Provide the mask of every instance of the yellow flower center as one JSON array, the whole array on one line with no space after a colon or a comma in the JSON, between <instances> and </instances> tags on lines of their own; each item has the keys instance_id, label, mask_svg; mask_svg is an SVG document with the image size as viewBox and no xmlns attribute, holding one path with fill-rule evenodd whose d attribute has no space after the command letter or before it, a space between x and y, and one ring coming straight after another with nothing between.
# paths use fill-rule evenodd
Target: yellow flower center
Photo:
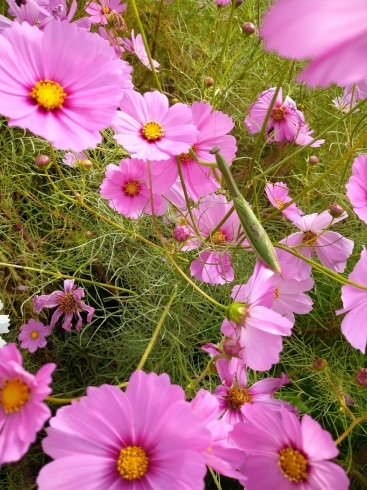
<instances>
[{"instance_id":1,"label":"yellow flower center","mask_svg":"<svg viewBox=\"0 0 367 490\"><path fill-rule=\"evenodd\" d=\"M14 378L13 380L4 380L4 386L0 390L0 404L4 408L5 413L9 413L16 412L25 404L29 397L30 393L27 385L18 378Z\"/></svg>"},{"instance_id":2,"label":"yellow flower center","mask_svg":"<svg viewBox=\"0 0 367 490\"><path fill-rule=\"evenodd\" d=\"M314 245L317 239L317 234L311 231L307 231L304 235L302 241L302 243L304 243L310 246Z\"/></svg>"},{"instance_id":3,"label":"yellow flower center","mask_svg":"<svg viewBox=\"0 0 367 490\"><path fill-rule=\"evenodd\" d=\"M276 199L275 200L278 205L279 205L279 209L281 209L284 205L283 201Z\"/></svg>"},{"instance_id":4,"label":"yellow flower center","mask_svg":"<svg viewBox=\"0 0 367 490\"><path fill-rule=\"evenodd\" d=\"M272 118L276 121L280 121L284 119L285 117L286 112L285 111L283 108L280 107L278 108L273 109L272 114Z\"/></svg>"},{"instance_id":5,"label":"yellow flower center","mask_svg":"<svg viewBox=\"0 0 367 490\"><path fill-rule=\"evenodd\" d=\"M188 153L181 153L179 156L181 162L188 162L192 160L192 158L190 154ZM191 149L196 155L197 151L197 145L195 144L191 146Z\"/></svg>"},{"instance_id":6,"label":"yellow flower center","mask_svg":"<svg viewBox=\"0 0 367 490\"><path fill-rule=\"evenodd\" d=\"M77 311L78 309L78 305L76 301L73 296L72 292L64 295L59 301L59 308L65 313L72 313Z\"/></svg>"},{"instance_id":7,"label":"yellow flower center","mask_svg":"<svg viewBox=\"0 0 367 490\"><path fill-rule=\"evenodd\" d=\"M212 244L217 245L226 242L226 237L224 233L222 231L218 230L218 231L213 234L215 235L212 235L211 240Z\"/></svg>"},{"instance_id":8,"label":"yellow flower center","mask_svg":"<svg viewBox=\"0 0 367 490\"><path fill-rule=\"evenodd\" d=\"M150 141L155 141L159 139L164 136L163 126L159 123L154 121L148 121L143 125L142 129L142 133L145 138Z\"/></svg>"},{"instance_id":9,"label":"yellow flower center","mask_svg":"<svg viewBox=\"0 0 367 490\"><path fill-rule=\"evenodd\" d=\"M38 338L39 336L39 332L35 330L36 331L32 331L30 335L30 337L34 340Z\"/></svg>"},{"instance_id":10,"label":"yellow flower center","mask_svg":"<svg viewBox=\"0 0 367 490\"><path fill-rule=\"evenodd\" d=\"M149 465L149 460L144 450L139 446L128 446L125 448L121 449L119 457L117 461L117 469L120 475L126 480L136 480L142 478L146 473L148 469Z\"/></svg>"},{"instance_id":11,"label":"yellow flower center","mask_svg":"<svg viewBox=\"0 0 367 490\"><path fill-rule=\"evenodd\" d=\"M234 388L230 388L227 395L225 397L227 401L229 408L235 410L240 410L241 406L246 403L251 403L253 397L252 396L248 389L236 387Z\"/></svg>"},{"instance_id":12,"label":"yellow flower center","mask_svg":"<svg viewBox=\"0 0 367 490\"><path fill-rule=\"evenodd\" d=\"M274 291L275 299L279 299L280 295L280 293L278 289L276 288Z\"/></svg>"},{"instance_id":13,"label":"yellow flower center","mask_svg":"<svg viewBox=\"0 0 367 490\"><path fill-rule=\"evenodd\" d=\"M307 459L298 451L291 447L287 447L279 452L278 464L283 475L291 481L297 483L307 479L308 475L307 471L308 463Z\"/></svg>"},{"instance_id":14,"label":"yellow flower center","mask_svg":"<svg viewBox=\"0 0 367 490\"><path fill-rule=\"evenodd\" d=\"M101 8L103 9L102 10L105 15L109 14L111 11L111 9L109 7L105 6Z\"/></svg>"},{"instance_id":15,"label":"yellow flower center","mask_svg":"<svg viewBox=\"0 0 367 490\"><path fill-rule=\"evenodd\" d=\"M57 82L56 82L47 79L38 81L31 90L30 95L37 103L41 107L47 110L53 110L62 108L67 95L62 86Z\"/></svg>"},{"instance_id":16,"label":"yellow flower center","mask_svg":"<svg viewBox=\"0 0 367 490\"><path fill-rule=\"evenodd\" d=\"M139 183L135 180L129 180L123 187L124 193L129 196L135 196L139 193L140 187Z\"/></svg>"}]
</instances>

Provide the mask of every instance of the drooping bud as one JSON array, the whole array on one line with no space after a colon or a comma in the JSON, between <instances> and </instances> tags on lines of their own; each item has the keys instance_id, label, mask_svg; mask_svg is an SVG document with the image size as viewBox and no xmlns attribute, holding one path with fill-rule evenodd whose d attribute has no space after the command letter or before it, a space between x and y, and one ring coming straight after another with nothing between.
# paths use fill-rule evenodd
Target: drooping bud
<instances>
[{"instance_id":1,"label":"drooping bud","mask_svg":"<svg viewBox=\"0 0 367 490\"><path fill-rule=\"evenodd\" d=\"M326 367L327 366L327 362L325 359L319 358L313 362L313 366L315 370L319 371L323 371Z\"/></svg>"},{"instance_id":2,"label":"drooping bud","mask_svg":"<svg viewBox=\"0 0 367 490\"><path fill-rule=\"evenodd\" d=\"M355 405L355 401L349 396L348 395L344 395L343 398L345 405L349 406L353 406Z\"/></svg>"},{"instance_id":3,"label":"drooping bud","mask_svg":"<svg viewBox=\"0 0 367 490\"><path fill-rule=\"evenodd\" d=\"M128 29L125 21L121 14L118 13L114 10L112 10L106 17L108 21L109 25L113 26L116 29L120 31L127 31Z\"/></svg>"},{"instance_id":4,"label":"drooping bud","mask_svg":"<svg viewBox=\"0 0 367 490\"><path fill-rule=\"evenodd\" d=\"M181 242L185 242L190 236L190 230L189 226L185 225L178 225L174 228L173 233L173 237L176 241Z\"/></svg>"},{"instance_id":5,"label":"drooping bud","mask_svg":"<svg viewBox=\"0 0 367 490\"><path fill-rule=\"evenodd\" d=\"M238 340L234 339L227 339L223 344L223 350L226 355L233 357L238 356L241 350L241 346Z\"/></svg>"},{"instance_id":6,"label":"drooping bud","mask_svg":"<svg viewBox=\"0 0 367 490\"><path fill-rule=\"evenodd\" d=\"M50 166L51 162L49 156L41 154L34 158L34 164L41 170L47 170Z\"/></svg>"},{"instance_id":7,"label":"drooping bud","mask_svg":"<svg viewBox=\"0 0 367 490\"><path fill-rule=\"evenodd\" d=\"M78 162L80 166L88 170L89 170L93 167L93 163L88 159L84 159L86 160L81 160Z\"/></svg>"},{"instance_id":8,"label":"drooping bud","mask_svg":"<svg viewBox=\"0 0 367 490\"><path fill-rule=\"evenodd\" d=\"M205 85L208 85L206 86L210 87L214 85L214 80L213 78L208 76L209 77L205 77L204 81Z\"/></svg>"},{"instance_id":9,"label":"drooping bud","mask_svg":"<svg viewBox=\"0 0 367 490\"><path fill-rule=\"evenodd\" d=\"M250 36L254 34L255 32L255 27L253 23L249 22L245 22L242 26L242 30L245 35Z\"/></svg>"},{"instance_id":10,"label":"drooping bud","mask_svg":"<svg viewBox=\"0 0 367 490\"><path fill-rule=\"evenodd\" d=\"M367 368L360 368L357 372L355 376L355 379L358 385L365 387L367 387Z\"/></svg>"},{"instance_id":11,"label":"drooping bud","mask_svg":"<svg viewBox=\"0 0 367 490\"><path fill-rule=\"evenodd\" d=\"M335 203L330 206L329 211L330 215L334 218L337 218L343 215L345 211L339 204Z\"/></svg>"},{"instance_id":12,"label":"drooping bud","mask_svg":"<svg viewBox=\"0 0 367 490\"><path fill-rule=\"evenodd\" d=\"M209 151L210 154L215 154L219 152L220 151L220 147L218 146L216 146L212 148Z\"/></svg>"},{"instance_id":13,"label":"drooping bud","mask_svg":"<svg viewBox=\"0 0 367 490\"><path fill-rule=\"evenodd\" d=\"M315 156L310 156L309 159L309 164L312 165L317 165L319 163L319 159Z\"/></svg>"},{"instance_id":14,"label":"drooping bud","mask_svg":"<svg viewBox=\"0 0 367 490\"><path fill-rule=\"evenodd\" d=\"M247 316L248 306L245 304L238 302L232 302L227 308L227 316L228 320L240 325L245 317Z\"/></svg>"}]
</instances>

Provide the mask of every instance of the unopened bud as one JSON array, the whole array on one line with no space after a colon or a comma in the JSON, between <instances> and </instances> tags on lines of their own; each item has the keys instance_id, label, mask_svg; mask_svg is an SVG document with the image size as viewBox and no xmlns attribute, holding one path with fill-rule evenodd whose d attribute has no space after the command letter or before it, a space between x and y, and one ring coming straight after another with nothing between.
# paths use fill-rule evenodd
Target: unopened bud
<instances>
[{"instance_id":1,"label":"unopened bud","mask_svg":"<svg viewBox=\"0 0 367 490\"><path fill-rule=\"evenodd\" d=\"M79 165L88 170L92 168L93 167L93 163L88 159L84 159L86 160L81 160L79 161Z\"/></svg>"},{"instance_id":2,"label":"unopened bud","mask_svg":"<svg viewBox=\"0 0 367 490\"><path fill-rule=\"evenodd\" d=\"M218 146L216 146L211 149L209 151L210 154L215 154L219 152L220 151L220 147Z\"/></svg>"},{"instance_id":3,"label":"unopened bud","mask_svg":"<svg viewBox=\"0 0 367 490\"><path fill-rule=\"evenodd\" d=\"M40 154L36 158L35 156L34 163L37 167L48 168L50 165L50 160L49 156Z\"/></svg>"},{"instance_id":4,"label":"unopened bud","mask_svg":"<svg viewBox=\"0 0 367 490\"><path fill-rule=\"evenodd\" d=\"M343 398L345 405L349 406L353 406L355 405L355 401L350 397L348 395L344 395Z\"/></svg>"},{"instance_id":5,"label":"unopened bud","mask_svg":"<svg viewBox=\"0 0 367 490\"><path fill-rule=\"evenodd\" d=\"M237 16L233 16L233 22L237 22L238 21L238 17Z\"/></svg>"},{"instance_id":6,"label":"unopened bud","mask_svg":"<svg viewBox=\"0 0 367 490\"><path fill-rule=\"evenodd\" d=\"M233 357L238 356L241 350L241 345L238 340L234 339L227 339L223 344L223 350L226 355Z\"/></svg>"},{"instance_id":7,"label":"unopened bud","mask_svg":"<svg viewBox=\"0 0 367 490\"><path fill-rule=\"evenodd\" d=\"M255 27L253 23L249 22L245 22L242 26L242 30L245 35L249 36L253 35L255 31Z\"/></svg>"},{"instance_id":8,"label":"unopened bud","mask_svg":"<svg viewBox=\"0 0 367 490\"><path fill-rule=\"evenodd\" d=\"M365 387L367 387L367 368L360 368L357 372L355 378L356 381L358 385Z\"/></svg>"},{"instance_id":9,"label":"unopened bud","mask_svg":"<svg viewBox=\"0 0 367 490\"><path fill-rule=\"evenodd\" d=\"M128 29L125 21L121 14L118 13L114 10L112 10L106 17L108 21L108 23L114 27L116 29L120 31L127 31Z\"/></svg>"},{"instance_id":10,"label":"unopened bud","mask_svg":"<svg viewBox=\"0 0 367 490\"><path fill-rule=\"evenodd\" d=\"M319 163L319 159L315 156L310 156L309 159L309 164L312 165L317 165Z\"/></svg>"},{"instance_id":11,"label":"unopened bud","mask_svg":"<svg viewBox=\"0 0 367 490\"><path fill-rule=\"evenodd\" d=\"M213 78L208 76L209 77L205 77L204 81L205 85L208 85L206 86L210 87L214 85L214 80Z\"/></svg>"},{"instance_id":12,"label":"unopened bud","mask_svg":"<svg viewBox=\"0 0 367 490\"><path fill-rule=\"evenodd\" d=\"M173 238L179 242L185 242L190 236L190 230L189 226L185 225L178 225L174 228L173 233Z\"/></svg>"},{"instance_id":13,"label":"unopened bud","mask_svg":"<svg viewBox=\"0 0 367 490\"><path fill-rule=\"evenodd\" d=\"M242 5L243 1L244 0L236 0L235 5L236 8L240 7Z\"/></svg>"},{"instance_id":14,"label":"unopened bud","mask_svg":"<svg viewBox=\"0 0 367 490\"><path fill-rule=\"evenodd\" d=\"M319 371L323 371L326 367L327 366L327 362L325 359L319 358L313 362L313 366L315 370Z\"/></svg>"},{"instance_id":15,"label":"unopened bud","mask_svg":"<svg viewBox=\"0 0 367 490\"><path fill-rule=\"evenodd\" d=\"M244 318L247 316L248 306L242 303L238 302L232 302L227 308L227 316L228 320L233 322L237 324L241 324Z\"/></svg>"},{"instance_id":16,"label":"unopened bud","mask_svg":"<svg viewBox=\"0 0 367 490\"><path fill-rule=\"evenodd\" d=\"M330 206L329 211L330 215L334 218L337 218L343 215L345 211L339 204L335 203Z\"/></svg>"},{"instance_id":17,"label":"unopened bud","mask_svg":"<svg viewBox=\"0 0 367 490\"><path fill-rule=\"evenodd\" d=\"M85 231L87 232L85 233L88 238L94 237L93 236L93 232L89 231Z\"/></svg>"}]
</instances>

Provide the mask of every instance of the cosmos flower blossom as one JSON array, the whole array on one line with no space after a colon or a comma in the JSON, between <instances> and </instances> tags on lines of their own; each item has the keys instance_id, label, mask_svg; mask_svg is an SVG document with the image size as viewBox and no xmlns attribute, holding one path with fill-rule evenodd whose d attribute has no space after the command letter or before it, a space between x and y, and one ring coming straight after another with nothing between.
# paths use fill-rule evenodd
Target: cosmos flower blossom
<instances>
[{"instance_id":1,"label":"cosmos flower blossom","mask_svg":"<svg viewBox=\"0 0 367 490\"><path fill-rule=\"evenodd\" d=\"M246 486L246 490L267 490L271 489L284 490L298 489L303 490L347 490L349 486L349 480L344 470L338 465L329 461L340 453L330 434L308 415L304 415L301 420L293 413L282 407L279 412L269 410L265 405L255 404L249 407L245 421L236 424L230 436L239 448L245 451L246 455L245 464L239 469L245 478L242 483Z\"/></svg>"},{"instance_id":2,"label":"cosmos flower blossom","mask_svg":"<svg viewBox=\"0 0 367 490\"><path fill-rule=\"evenodd\" d=\"M185 394L181 387L171 384L167 374L157 375L153 373L147 374L142 371L137 371L132 374L125 392L116 386L105 385L87 388L87 395L58 410L56 416L51 419L46 438L42 442L43 450L55 460L43 467L37 480L39 490L61 490L67 488L77 488L81 490L89 490L92 484L97 489L134 490L161 490L167 488L178 490L196 489L203 490L206 470L204 455L212 440L210 433L204 426L202 420L194 414L190 403L185 401Z\"/></svg>"},{"instance_id":3,"label":"cosmos flower blossom","mask_svg":"<svg viewBox=\"0 0 367 490\"><path fill-rule=\"evenodd\" d=\"M271 310L274 297L274 290L272 282L273 272L257 261L253 274L246 284L234 286L231 296L234 301L229 307L227 318L222 322L221 332L227 336L238 340L242 348L238 355L242 362L252 369L262 371L270 369L272 365L279 362L279 355L282 349L282 336L290 336L293 323L276 312Z\"/></svg>"},{"instance_id":4,"label":"cosmos flower blossom","mask_svg":"<svg viewBox=\"0 0 367 490\"><path fill-rule=\"evenodd\" d=\"M52 330L51 326L46 326L41 322L35 320L31 318L28 322L20 327L20 333L17 339L21 341L21 348L30 350L28 352L34 353L38 348L42 348L46 346L47 342L46 337L50 335Z\"/></svg>"},{"instance_id":5,"label":"cosmos flower blossom","mask_svg":"<svg viewBox=\"0 0 367 490\"><path fill-rule=\"evenodd\" d=\"M367 224L367 155L359 155L354 161L352 167L352 175L346 185L347 195L353 207L355 214Z\"/></svg>"},{"instance_id":6,"label":"cosmos flower blossom","mask_svg":"<svg viewBox=\"0 0 367 490\"><path fill-rule=\"evenodd\" d=\"M78 152L90 147L94 147L103 140L99 131L109 125L116 111L121 94L121 88L125 83L125 79L130 77L130 73L123 72L123 66L119 60L113 60L114 52L103 39L98 36L67 22L53 22L45 26L43 31L26 23L21 24L15 23L4 30L0 46L0 114L9 118L9 125L27 129L51 142L57 149L70 150ZM52 57L48 54L52 45Z\"/></svg>"},{"instance_id":7,"label":"cosmos flower blossom","mask_svg":"<svg viewBox=\"0 0 367 490\"><path fill-rule=\"evenodd\" d=\"M291 221L295 221L305 213L297 207L296 203L291 204L291 205L282 211L282 207L293 199L288 195L289 191L287 184L282 182L278 182L275 184L267 183L265 186L265 192L269 201L275 208L280 209L282 213L285 217Z\"/></svg>"},{"instance_id":8,"label":"cosmos flower blossom","mask_svg":"<svg viewBox=\"0 0 367 490\"><path fill-rule=\"evenodd\" d=\"M192 122L192 114L190 109L186 104L178 103L170 107L167 97L157 91L148 92L143 95L135 91L126 91L120 103L120 109L115 116L111 124L112 129L117 133L113 138L136 158L157 161L166 160L180 152L186 152L195 141L198 132Z\"/></svg>"},{"instance_id":9,"label":"cosmos flower blossom","mask_svg":"<svg viewBox=\"0 0 367 490\"><path fill-rule=\"evenodd\" d=\"M366 323L367 307L367 292L348 284L341 287L341 296L343 304L343 309L337 310L336 315L347 313L342 321L341 326L342 332L348 341L354 348L358 349L364 354L366 349L367 339L367 327ZM367 251L364 246L360 257L348 279L364 286L367 286Z\"/></svg>"},{"instance_id":10,"label":"cosmos flower blossom","mask_svg":"<svg viewBox=\"0 0 367 490\"><path fill-rule=\"evenodd\" d=\"M50 14L46 17L45 17L39 25L39 29L43 29L49 22L56 21L60 22L63 21L71 22L77 10L77 0L72 0L70 7L65 0L48 0L47 5L45 5L45 10ZM76 19L74 22L79 29L84 29L89 30L92 23L89 17L84 17Z\"/></svg>"},{"instance_id":11,"label":"cosmos flower blossom","mask_svg":"<svg viewBox=\"0 0 367 490\"><path fill-rule=\"evenodd\" d=\"M354 106L358 101L367 98L367 78L355 84L349 84L344 88L343 95L336 97L333 101L334 105L343 112L349 112ZM354 112L358 112L360 110L356 108Z\"/></svg>"},{"instance_id":12,"label":"cosmos flower blossom","mask_svg":"<svg viewBox=\"0 0 367 490\"><path fill-rule=\"evenodd\" d=\"M126 37L121 41L126 51L128 51L133 54L135 54L138 58L147 68L151 70L149 59L147 54L141 34L137 34L136 37L133 29L131 32L131 40ZM157 72L160 65L157 61L153 60L153 66Z\"/></svg>"},{"instance_id":13,"label":"cosmos flower blossom","mask_svg":"<svg viewBox=\"0 0 367 490\"><path fill-rule=\"evenodd\" d=\"M132 219L137 219L143 213L152 214L152 209L150 199L149 176L147 163L143 160L126 158L122 160L119 165L109 164L106 168L106 177L103 181L100 188L100 193L103 198L109 200L109 206L118 212ZM159 215L164 214L167 208L167 201L161 197L158 193L153 193L154 207L154 214ZM157 181L154 181L153 190L158 190Z\"/></svg>"},{"instance_id":14,"label":"cosmos flower blossom","mask_svg":"<svg viewBox=\"0 0 367 490\"><path fill-rule=\"evenodd\" d=\"M310 87L320 86L325 87L333 83L343 86L360 81L367 77L367 67L365 63L365 53L367 49L367 27L361 20L367 17L367 3L360 0L337 1L333 0L309 0L305 2L290 0L277 0L266 13L261 31L261 36L264 40L266 49L275 51L282 56L296 60L313 59L299 75L298 80L306 82Z\"/></svg>"},{"instance_id":15,"label":"cosmos flower blossom","mask_svg":"<svg viewBox=\"0 0 367 490\"><path fill-rule=\"evenodd\" d=\"M338 233L327 229L331 225L335 224L349 216L344 212L339 218L333 218L330 214L328 210L319 214L315 213L303 216L292 224L302 231L294 233L279 242L290 247L297 247L296 251L307 258L312 258L315 251L321 263L326 267L336 272L343 272L346 266L346 263L353 250L354 242ZM309 277L311 270L311 266L303 260L284 251L281 250L278 252L280 260L289 264L298 271L295 279L300 280L304 280Z\"/></svg>"},{"instance_id":16,"label":"cosmos flower blossom","mask_svg":"<svg viewBox=\"0 0 367 490\"><path fill-rule=\"evenodd\" d=\"M239 383L246 385L247 376L246 373L246 368L243 363L238 361L240 360L237 357L223 356L223 350L219 349L215 344L209 343L202 346L201 349L206 352L210 354L211 357L218 357L215 361L215 366L218 374L224 385L231 388L235 376Z\"/></svg>"},{"instance_id":17,"label":"cosmos flower blossom","mask_svg":"<svg viewBox=\"0 0 367 490\"><path fill-rule=\"evenodd\" d=\"M126 10L127 4L121 3L120 4L120 0L98 0L98 2L92 2L88 3L85 9L86 12L91 15L90 19L92 23L102 24L104 25L109 23L108 16L113 11L120 14Z\"/></svg>"},{"instance_id":18,"label":"cosmos flower blossom","mask_svg":"<svg viewBox=\"0 0 367 490\"><path fill-rule=\"evenodd\" d=\"M57 307L52 316L50 324L51 329L54 327L59 318L63 315L65 315L62 326L66 330L70 331L72 326L73 317L76 315L78 319L75 328L79 331L82 325L82 319L79 312L83 310L87 312L87 323L91 322L95 311L95 309L87 305L81 300L84 296L84 288L74 285L74 280L64 280L64 291L55 291L48 295L34 296L32 299L35 311L38 315L43 308L52 308Z\"/></svg>"},{"instance_id":19,"label":"cosmos flower blossom","mask_svg":"<svg viewBox=\"0 0 367 490\"><path fill-rule=\"evenodd\" d=\"M33 0L29 0L22 2L18 5L14 0L7 0L9 7L8 14L15 17L15 21L20 23L25 22L32 26L37 24L41 20L45 19L49 14L46 10L39 6L37 2ZM8 27L13 23L8 19L8 25L4 25L4 27ZM2 18L4 17L0 16Z\"/></svg>"},{"instance_id":20,"label":"cosmos flower blossom","mask_svg":"<svg viewBox=\"0 0 367 490\"><path fill-rule=\"evenodd\" d=\"M29 373L22 367L22 358L15 344L9 344L0 348L0 425L1 429L0 436L0 464L18 461L27 451L29 447L36 439L36 435L42 428L51 415L50 409L42 402L52 391L49 385L52 381L51 375L57 365L50 363L42 366L35 375Z\"/></svg>"},{"instance_id":21,"label":"cosmos flower blossom","mask_svg":"<svg viewBox=\"0 0 367 490\"><path fill-rule=\"evenodd\" d=\"M88 158L85 154L84 152L75 153L73 152L66 152L62 161L64 164L70 167L74 168L78 166L78 164L82 164L80 163L89 159Z\"/></svg>"},{"instance_id":22,"label":"cosmos flower blossom","mask_svg":"<svg viewBox=\"0 0 367 490\"><path fill-rule=\"evenodd\" d=\"M9 328L8 328L10 324L9 316L7 315L0 315L0 333L2 334L7 333L9 332ZM0 347L1 347L7 343L0 337ZM0 310L2 310L3 306L3 304L0 300Z\"/></svg>"}]
</instances>

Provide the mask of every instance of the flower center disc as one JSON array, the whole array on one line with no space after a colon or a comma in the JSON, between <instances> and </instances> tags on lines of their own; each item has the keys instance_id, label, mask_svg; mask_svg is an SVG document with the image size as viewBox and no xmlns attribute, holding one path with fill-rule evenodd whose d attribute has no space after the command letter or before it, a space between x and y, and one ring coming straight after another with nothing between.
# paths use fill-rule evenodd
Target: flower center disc
<instances>
[{"instance_id":1,"label":"flower center disc","mask_svg":"<svg viewBox=\"0 0 367 490\"><path fill-rule=\"evenodd\" d=\"M280 210L284 205L283 201L276 199L275 200L279 207Z\"/></svg>"},{"instance_id":2,"label":"flower center disc","mask_svg":"<svg viewBox=\"0 0 367 490\"><path fill-rule=\"evenodd\" d=\"M308 462L306 458L298 451L290 447L287 447L279 452L278 464L283 475L291 481L296 482L300 482L308 478L307 470Z\"/></svg>"},{"instance_id":3,"label":"flower center disc","mask_svg":"<svg viewBox=\"0 0 367 490\"><path fill-rule=\"evenodd\" d=\"M39 332L35 330L36 331L32 331L30 337L34 340L38 338L39 336Z\"/></svg>"},{"instance_id":4,"label":"flower center disc","mask_svg":"<svg viewBox=\"0 0 367 490\"><path fill-rule=\"evenodd\" d=\"M252 399L252 396L248 389L242 388L235 387L237 388L233 388L229 389L228 394L228 395L224 397L226 398L229 408L233 409L234 410L240 410L241 406L246 403L251 403Z\"/></svg>"},{"instance_id":5,"label":"flower center disc","mask_svg":"<svg viewBox=\"0 0 367 490\"><path fill-rule=\"evenodd\" d=\"M135 180L129 180L123 187L124 193L129 196L135 196L139 193L140 187L139 183Z\"/></svg>"},{"instance_id":6,"label":"flower center disc","mask_svg":"<svg viewBox=\"0 0 367 490\"><path fill-rule=\"evenodd\" d=\"M119 473L124 479L129 480L135 480L139 479L143 477L147 471L149 466L149 460L145 452L141 447L137 446L128 446L125 448L121 449L119 457L117 463L117 469Z\"/></svg>"},{"instance_id":7,"label":"flower center disc","mask_svg":"<svg viewBox=\"0 0 367 490\"><path fill-rule=\"evenodd\" d=\"M59 301L59 308L65 313L72 313L78 310L78 305L76 301L73 296L73 293L66 293Z\"/></svg>"},{"instance_id":8,"label":"flower center disc","mask_svg":"<svg viewBox=\"0 0 367 490\"><path fill-rule=\"evenodd\" d=\"M109 14L111 11L111 9L109 7L105 6L101 8L103 9L102 10L105 15Z\"/></svg>"},{"instance_id":9,"label":"flower center disc","mask_svg":"<svg viewBox=\"0 0 367 490\"><path fill-rule=\"evenodd\" d=\"M188 162L192 160L192 158L190 154L188 153L181 153L179 156L180 161L183 162ZM195 144L191 146L191 150L196 154L197 150L197 145Z\"/></svg>"},{"instance_id":10,"label":"flower center disc","mask_svg":"<svg viewBox=\"0 0 367 490\"><path fill-rule=\"evenodd\" d=\"M31 90L30 95L37 103L41 107L47 110L53 110L62 108L67 95L62 86L57 82L56 82L47 79L38 81Z\"/></svg>"},{"instance_id":11,"label":"flower center disc","mask_svg":"<svg viewBox=\"0 0 367 490\"><path fill-rule=\"evenodd\" d=\"M4 386L0 390L0 405L2 405L5 413L9 413L16 412L25 404L29 397L30 393L27 385L18 378L14 378L13 380L4 380Z\"/></svg>"},{"instance_id":12,"label":"flower center disc","mask_svg":"<svg viewBox=\"0 0 367 490\"><path fill-rule=\"evenodd\" d=\"M284 109L280 107L278 108L273 109L272 114L272 118L276 121L280 121L284 119L286 114Z\"/></svg>"},{"instance_id":13,"label":"flower center disc","mask_svg":"<svg viewBox=\"0 0 367 490\"><path fill-rule=\"evenodd\" d=\"M314 245L317 239L317 234L311 231L307 231L304 235L303 240L302 238L302 243L304 243L310 246Z\"/></svg>"},{"instance_id":14,"label":"flower center disc","mask_svg":"<svg viewBox=\"0 0 367 490\"><path fill-rule=\"evenodd\" d=\"M226 242L226 238L225 234L221 231L220 230L216 232L215 232L211 239L212 244L213 244L217 245Z\"/></svg>"},{"instance_id":15,"label":"flower center disc","mask_svg":"<svg viewBox=\"0 0 367 490\"><path fill-rule=\"evenodd\" d=\"M275 299L279 299L280 295L279 290L276 288L274 291L274 293Z\"/></svg>"},{"instance_id":16,"label":"flower center disc","mask_svg":"<svg viewBox=\"0 0 367 490\"><path fill-rule=\"evenodd\" d=\"M145 138L150 141L155 141L159 139L164 136L163 128L161 124L157 122L153 121L149 121L144 124L142 128L142 133Z\"/></svg>"}]
</instances>

